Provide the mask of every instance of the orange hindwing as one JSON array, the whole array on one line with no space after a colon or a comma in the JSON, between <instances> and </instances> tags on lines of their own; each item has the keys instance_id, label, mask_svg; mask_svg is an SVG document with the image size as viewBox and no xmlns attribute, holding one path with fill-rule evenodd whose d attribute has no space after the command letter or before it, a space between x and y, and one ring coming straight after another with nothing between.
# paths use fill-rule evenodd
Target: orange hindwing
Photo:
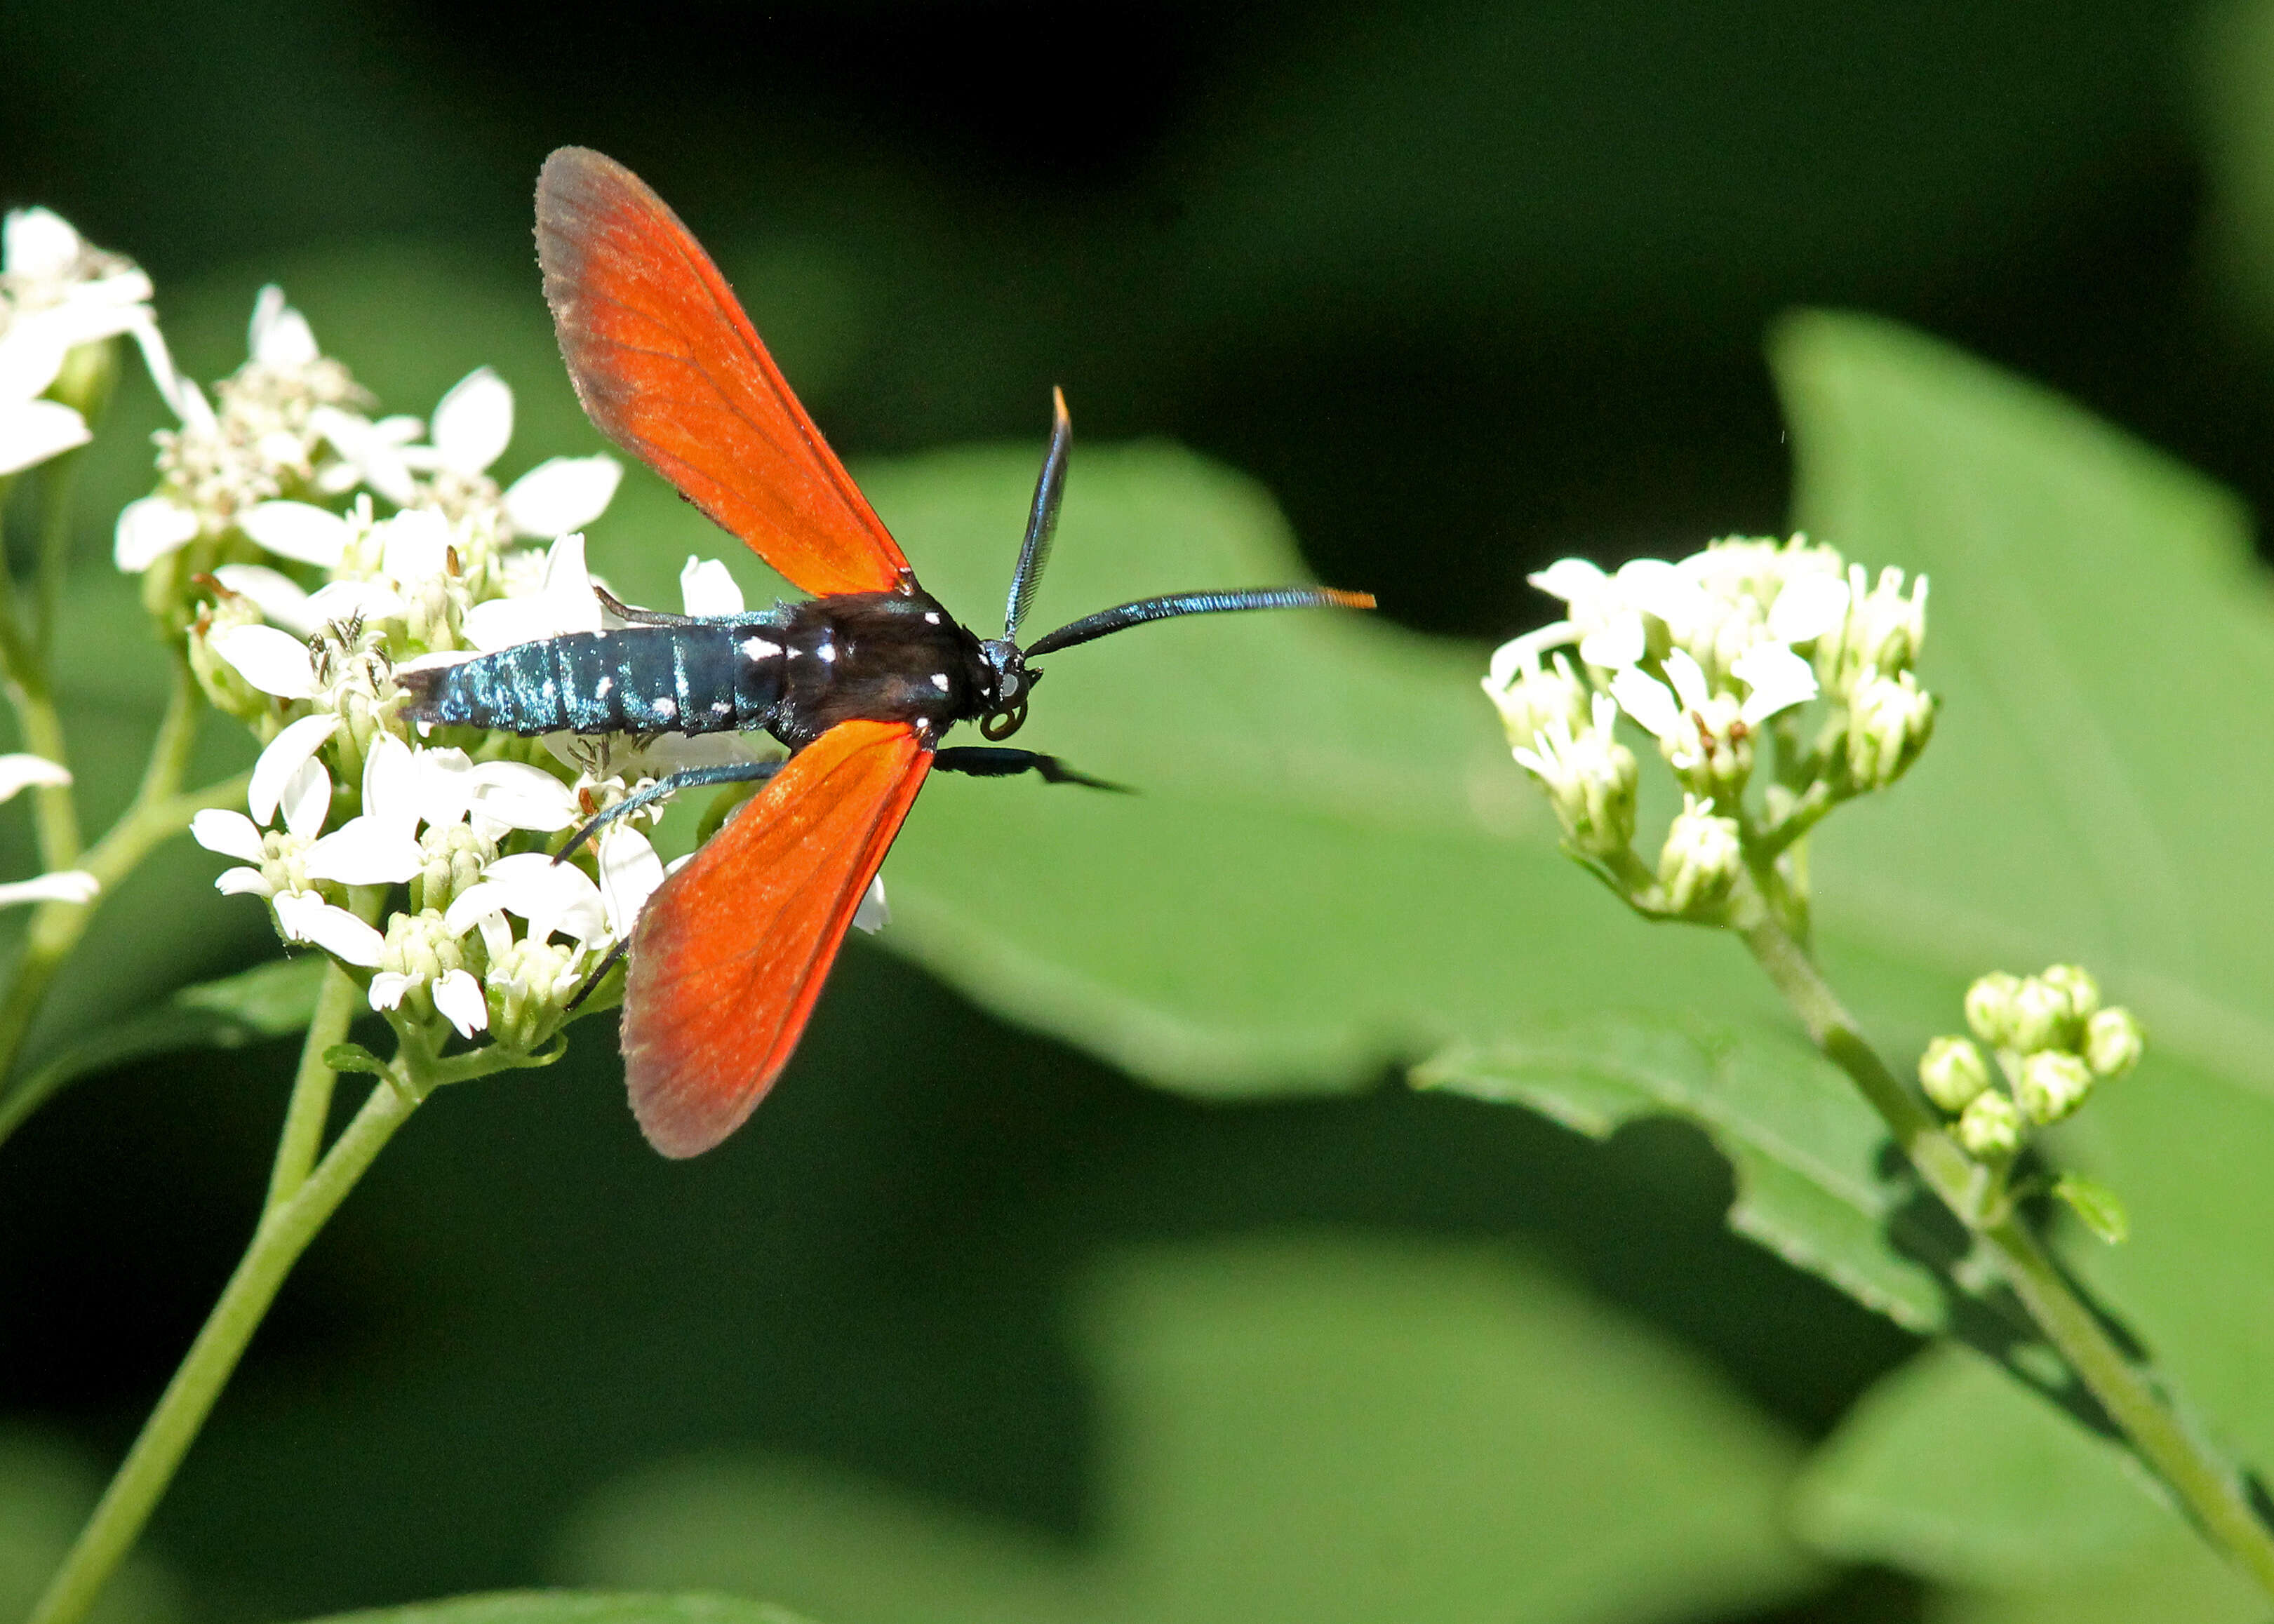
<instances>
[{"instance_id":1,"label":"orange hindwing","mask_svg":"<svg viewBox=\"0 0 2274 1624\"><path fill-rule=\"evenodd\" d=\"M667 1156L689 1157L713 1147L745 1120L772 1084L794 1050L850 921L926 776L932 756L907 724L853 719L836 726L790 759L779 774L649 900L636 924L630 956L621 1035L633 1112L651 1145Z\"/></svg>"}]
</instances>

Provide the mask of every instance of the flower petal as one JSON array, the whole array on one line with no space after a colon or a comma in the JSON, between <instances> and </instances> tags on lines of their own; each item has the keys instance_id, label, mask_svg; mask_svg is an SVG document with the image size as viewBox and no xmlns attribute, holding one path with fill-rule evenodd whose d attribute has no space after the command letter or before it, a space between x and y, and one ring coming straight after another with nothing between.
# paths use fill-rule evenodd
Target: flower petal
<instances>
[{"instance_id":1,"label":"flower petal","mask_svg":"<svg viewBox=\"0 0 2274 1624\"><path fill-rule=\"evenodd\" d=\"M274 898L273 905L280 928L289 940L313 944L347 964L374 968L381 960L386 942L378 930L343 908L325 902L315 891L287 891Z\"/></svg>"},{"instance_id":2,"label":"flower petal","mask_svg":"<svg viewBox=\"0 0 2274 1624\"><path fill-rule=\"evenodd\" d=\"M480 475L503 452L511 438L514 424L514 402L511 388L491 367L482 366L461 380L442 397L432 417L432 443L440 464L465 476Z\"/></svg>"},{"instance_id":3,"label":"flower petal","mask_svg":"<svg viewBox=\"0 0 2274 1624\"><path fill-rule=\"evenodd\" d=\"M248 351L253 362L275 368L299 368L312 364L321 356L305 317L288 304L281 287L269 283L260 289L249 326Z\"/></svg>"},{"instance_id":4,"label":"flower petal","mask_svg":"<svg viewBox=\"0 0 2274 1624\"><path fill-rule=\"evenodd\" d=\"M742 590L720 560L690 556L681 572L680 580L685 613L689 615L708 616L738 615L744 612L745 601Z\"/></svg>"},{"instance_id":5,"label":"flower petal","mask_svg":"<svg viewBox=\"0 0 2274 1624\"><path fill-rule=\"evenodd\" d=\"M215 878L215 890L224 895L254 894L266 898L274 897L274 889L260 868L242 866L229 868Z\"/></svg>"},{"instance_id":6,"label":"flower petal","mask_svg":"<svg viewBox=\"0 0 2274 1624\"><path fill-rule=\"evenodd\" d=\"M315 841L305 856L305 871L310 878L331 880L352 886L404 883L418 872L423 861L418 843L393 821L366 814L351 819L336 831Z\"/></svg>"},{"instance_id":7,"label":"flower petal","mask_svg":"<svg viewBox=\"0 0 2274 1624\"><path fill-rule=\"evenodd\" d=\"M581 457L553 457L530 470L504 491L502 500L507 516L517 535L550 538L583 529L603 513L617 490L622 473L621 465L610 456L597 455Z\"/></svg>"},{"instance_id":8,"label":"flower petal","mask_svg":"<svg viewBox=\"0 0 2274 1624\"><path fill-rule=\"evenodd\" d=\"M189 828L194 841L205 849L258 866L266 861L267 854L261 831L246 815L227 808L204 808L193 816Z\"/></svg>"},{"instance_id":9,"label":"flower petal","mask_svg":"<svg viewBox=\"0 0 2274 1624\"><path fill-rule=\"evenodd\" d=\"M1608 587L1610 577L1592 561L1578 558L1565 558L1527 577L1529 583L1544 593L1564 599L1567 604L1576 604L1595 597Z\"/></svg>"},{"instance_id":10,"label":"flower petal","mask_svg":"<svg viewBox=\"0 0 2274 1624\"><path fill-rule=\"evenodd\" d=\"M305 613L318 627L358 616L366 622L403 618L408 612L403 599L388 585L378 580L334 580L309 597Z\"/></svg>"},{"instance_id":11,"label":"flower petal","mask_svg":"<svg viewBox=\"0 0 2274 1624\"><path fill-rule=\"evenodd\" d=\"M36 786L62 787L72 784L72 777L69 770L60 763L34 754L18 752L0 756L0 802L4 802L26 787Z\"/></svg>"},{"instance_id":12,"label":"flower petal","mask_svg":"<svg viewBox=\"0 0 2274 1624\"><path fill-rule=\"evenodd\" d=\"M1676 649L1670 652L1664 662L1665 672L1680 703L1686 710L1703 710L1710 703L1711 692L1703 670L1693 657L1684 650Z\"/></svg>"},{"instance_id":13,"label":"flower petal","mask_svg":"<svg viewBox=\"0 0 2274 1624\"><path fill-rule=\"evenodd\" d=\"M288 832L302 839L313 841L320 833L329 812L333 789L330 773L320 758L304 762L283 787L282 801L283 821Z\"/></svg>"},{"instance_id":14,"label":"flower petal","mask_svg":"<svg viewBox=\"0 0 2274 1624\"><path fill-rule=\"evenodd\" d=\"M560 930L580 941L591 941L607 932L606 907L597 884L579 868L539 852L507 856L489 864L479 881L454 901L446 916L446 929L459 935L483 914L501 908L529 920L529 938L539 941Z\"/></svg>"},{"instance_id":15,"label":"flower petal","mask_svg":"<svg viewBox=\"0 0 2274 1624\"><path fill-rule=\"evenodd\" d=\"M1837 574L1811 571L1793 575L1783 583L1768 612L1769 635L1787 644L1811 641L1841 626L1851 599L1849 586Z\"/></svg>"},{"instance_id":16,"label":"flower petal","mask_svg":"<svg viewBox=\"0 0 2274 1624\"><path fill-rule=\"evenodd\" d=\"M380 971L373 974L368 991L368 1004L374 1011L382 1011L397 1008L413 983L413 978L400 972Z\"/></svg>"},{"instance_id":17,"label":"flower petal","mask_svg":"<svg viewBox=\"0 0 2274 1624\"><path fill-rule=\"evenodd\" d=\"M650 841L623 819L609 824L598 838L599 882L611 934L620 940L627 936L650 896L664 881L663 863Z\"/></svg>"},{"instance_id":18,"label":"flower petal","mask_svg":"<svg viewBox=\"0 0 2274 1624\"><path fill-rule=\"evenodd\" d=\"M214 652L237 670L254 688L287 699L312 699L319 690L307 643L284 631L263 624L227 627L215 632L209 643Z\"/></svg>"},{"instance_id":19,"label":"flower petal","mask_svg":"<svg viewBox=\"0 0 2274 1624\"><path fill-rule=\"evenodd\" d=\"M99 893L102 886L96 876L81 869L50 872L26 881L0 885L0 906L50 901L83 905L92 901Z\"/></svg>"},{"instance_id":20,"label":"flower petal","mask_svg":"<svg viewBox=\"0 0 2274 1624\"><path fill-rule=\"evenodd\" d=\"M281 556L328 569L339 567L354 531L347 520L326 509L304 502L278 500L255 504L238 515L237 524L245 535L263 549Z\"/></svg>"},{"instance_id":21,"label":"flower petal","mask_svg":"<svg viewBox=\"0 0 2274 1624\"><path fill-rule=\"evenodd\" d=\"M93 435L76 410L51 400L34 399L13 404L0 403L0 476L14 473L88 442Z\"/></svg>"},{"instance_id":22,"label":"flower petal","mask_svg":"<svg viewBox=\"0 0 2274 1624\"><path fill-rule=\"evenodd\" d=\"M132 501L121 510L114 533L114 560L119 571L136 575L195 538L200 530L200 520L192 510L164 495L153 495Z\"/></svg>"},{"instance_id":23,"label":"flower petal","mask_svg":"<svg viewBox=\"0 0 2274 1624\"><path fill-rule=\"evenodd\" d=\"M79 232L59 215L41 206L8 211L0 229L0 267L13 275L41 281L57 281L71 273L83 245Z\"/></svg>"},{"instance_id":24,"label":"flower petal","mask_svg":"<svg viewBox=\"0 0 2274 1624\"><path fill-rule=\"evenodd\" d=\"M430 509L410 509L399 514L373 530L381 544L381 572L401 585L417 585L446 575L453 537L448 520Z\"/></svg>"},{"instance_id":25,"label":"flower petal","mask_svg":"<svg viewBox=\"0 0 2274 1624\"><path fill-rule=\"evenodd\" d=\"M254 823L266 825L273 820L286 785L337 730L343 719L335 713L323 713L303 718L289 725L264 748L252 773L248 789L248 808Z\"/></svg>"},{"instance_id":26,"label":"flower petal","mask_svg":"<svg viewBox=\"0 0 2274 1624\"><path fill-rule=\"evenodd\" d=\"M423 809L421 796L425 778L415 752L398 737L384 732L373 737L366 756L363 786L363 814L395 830L406 838L414 831Z\"/></svg>"},{"instance_id":27,"label":"flower petal","mask_svg":"<svg viewBox=\"0 0 2274 1624\"><path fill-rule=\"evenodd\" d=\"M566 828L577 820L579 809L574 793L556 778L528 763L499 761L475 765L469 775L472 814L513 828L548 832Z\"/></svg>"},{"instance_id":28,"label":"flower petal","mask_svg":"<svg viewBox=\"0 0 2274 1624\"><path fill-rule=\"evenodd\" d=\"M464 969L453 969L434 982L431 992L436 1010L448 1019L462 1037L470 1038L487 1026L488 1015L486 995L481 983Z\"/></svg>"},{"instance_id":29,"label":"flower petal","mask_svg":"<svg viewBox=\"0 0 2274 1624\"><path fill-rule=\"evenodd\" d=\"M251 600L267 619L300 637L311 636L323 624L324 618L311 611L312 596L288 575L262 565L230 564L218 567L212 574L222 587Z\"/></svg>"},{"instance_id":30,"label":"flower petal","mask_svg":"<svg viewBox=\"0 0 2274 1624\"><path fill-rule=\"evenodd\" d=\"M1647 675L1637 667L1630 666L1615 673L1611 685L1612 695L1630 718L1662 741L1670 741L1679 737L1683 710L1674 693L1664 684Z\"/></svg>"},{"instance_id":31,"label":"flower petal","mask_svg":"<svg viewBox=\"0 0 2274 1624\"><path fill-rule=\"evenodd\" d=\"M1761 643L1743 651L1731 662L1730 672L1751 689L1741 708L1741 716L1749 725L1757 725L1784 710L1816 698L1819 686L1812 664L1780 642Z\"/></svg>"}]
</instances>

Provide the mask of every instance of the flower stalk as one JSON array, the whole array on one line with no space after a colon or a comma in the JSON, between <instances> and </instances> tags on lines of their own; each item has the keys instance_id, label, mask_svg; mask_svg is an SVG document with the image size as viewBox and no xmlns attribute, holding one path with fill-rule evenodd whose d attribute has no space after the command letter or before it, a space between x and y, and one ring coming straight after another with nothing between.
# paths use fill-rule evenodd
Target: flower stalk
<instances>
[{"instance_id":1,"label":"flower stalk","mask_svg":"<svg viewBox=\"0 0 2274 1624\"><path fill-rule=\"evenodd\" d=\"M1756 912L1738 934L1822 1052L1846 1073L1881 1117L1895 1142L1936 1195L1980 1239L2001 1277L2035 1323L2141 1455L2160 1476L2202 1531L2267 1592L2274 1595L2274 1536L2253 1512L2236 1473L2193 1434L2160 1392L2151 1373L2128 1357L2029 1229L1999 1177L1966 1154L1877 1054L1807 953L1765 906Z\"/></svg>"}]
</instances>

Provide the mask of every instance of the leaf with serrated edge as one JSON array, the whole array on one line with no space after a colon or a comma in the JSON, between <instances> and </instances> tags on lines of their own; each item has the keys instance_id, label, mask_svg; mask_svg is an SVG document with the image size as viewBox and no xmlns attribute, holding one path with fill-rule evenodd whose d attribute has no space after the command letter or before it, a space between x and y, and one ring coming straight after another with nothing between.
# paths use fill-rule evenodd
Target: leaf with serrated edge
<instances>
[{"instance_id":1,"label":"leaf with serrated edge","mask_svg":"<svg viewBox=\"0 0 2274 1624\"><path fill-rule=\"evenodd\" d=\"M1771 1030L1743 1033L1693 1023L1608 1014L1546 1024L1523 1039L1483 1049L1456 1045L1415 1069L1414 1083L1496 1101L1520 1103L1599 1139L1630 1121L1653 1115L1676 1115L1703 1128L1736 1169L1738 1187L1729 1216L1733 1227L1915 1331L1944 1327L1949 1289L1934 1270L1889 1242L1917 1212L1918 1184L1905 1170L1890 1170L1884 1128L1843 1076L1797 1038ZM1921 1235L1918 1247L1939 1237Z\"/></svg>"}]
</instances>

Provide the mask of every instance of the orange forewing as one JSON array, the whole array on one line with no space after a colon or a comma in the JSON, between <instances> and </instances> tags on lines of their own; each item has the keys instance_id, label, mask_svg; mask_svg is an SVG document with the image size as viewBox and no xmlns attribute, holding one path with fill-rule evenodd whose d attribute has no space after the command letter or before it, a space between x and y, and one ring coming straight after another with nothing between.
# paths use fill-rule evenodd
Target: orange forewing
<instances>
[{"instance_id":1,"label":"orange forewing","mask_svg":"<svg viewBox=\"0 0 2274 1624\"><path fill-rule=\"evenodd\" d=\"M749 1116L792 1054L847 929L927 773L932 755L907 724L851 719L808 745L685 866L664 883L642 912L633 939L621 1036L633 1111L649 1141L666 1156L692 1156L719 1143Z\"/></svg>"},{"instance_id":2,"label":"orange forewing","mask_svg":"<svg viewBox=\"0 0 2274 1624\"><path fill-rule=\"evenodd\" d=\"M590 149L562 147L547 158L538 185L536 232L545 290L566 366L588 417L615 443L640 457L800 589L817 594L893 590L907 565L902 553L791 392L720 273L672 210L629 169Z\"/></svg>"}]
</instances>

